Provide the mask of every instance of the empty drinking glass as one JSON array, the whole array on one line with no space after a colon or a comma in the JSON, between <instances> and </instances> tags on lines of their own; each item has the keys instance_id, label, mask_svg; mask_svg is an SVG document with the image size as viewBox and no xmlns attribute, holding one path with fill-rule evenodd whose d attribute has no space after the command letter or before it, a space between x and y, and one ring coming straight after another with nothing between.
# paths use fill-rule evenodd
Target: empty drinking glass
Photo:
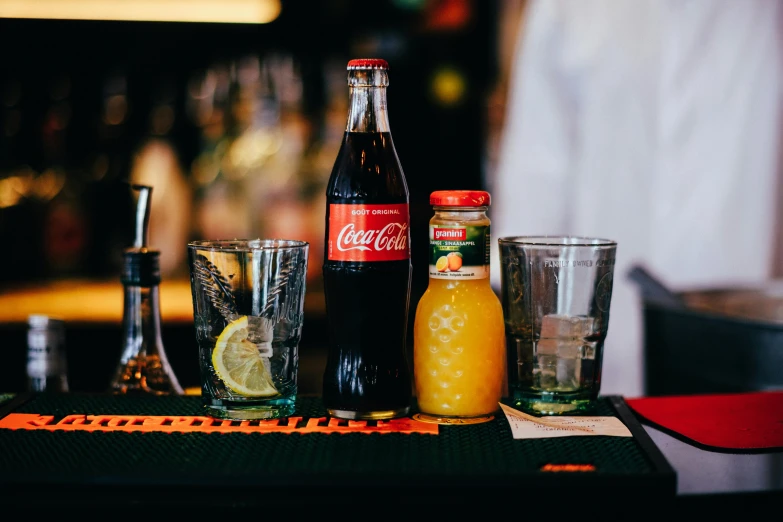
<instances>
[{"instance_id":1,"label":"empty drinking glass","mask_svg":"<svg viewBox=\"0 0 783 522\"><path fill-rule=\"evenodd\" d=\"M502 300L505 324L509 397L515 405L529 412L550 415L589 410L600 390L603 347L608 327L616 249L616 243L610 240L565 236L528 236L499 238L501 266Z\"/></svg>"}]
</instances>

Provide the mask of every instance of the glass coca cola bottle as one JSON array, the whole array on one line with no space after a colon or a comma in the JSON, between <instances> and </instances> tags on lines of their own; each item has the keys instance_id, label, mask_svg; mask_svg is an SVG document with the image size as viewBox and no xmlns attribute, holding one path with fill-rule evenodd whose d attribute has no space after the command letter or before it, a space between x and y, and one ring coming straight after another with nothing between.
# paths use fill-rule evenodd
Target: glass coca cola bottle
<instances>
[{"instance_id":1,"label":"glass coca cola bottle","mask_svg":"<svg viewBox=\"0 0 783 522\"><path fill-rule=\"evenodd\" d=\"M411 378L405 348L412 268L410 258L408 188L391 136L387 112L386 89L388 82L388 63L379 59L359 59L348 62L349 110L346 131L328 183L324 259L323 269L329 336L329 350L323 382L323 402L331 416L349 419L385 419L408 415L412 393Z\"/></svg>"}]
</instances>

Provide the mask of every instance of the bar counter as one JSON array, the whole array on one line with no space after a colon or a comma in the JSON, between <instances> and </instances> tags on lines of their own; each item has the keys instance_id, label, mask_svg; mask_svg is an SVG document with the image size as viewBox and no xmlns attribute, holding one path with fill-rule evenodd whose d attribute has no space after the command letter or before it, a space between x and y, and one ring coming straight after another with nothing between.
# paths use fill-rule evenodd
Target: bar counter
<instances>
[{"instance_id":1,"label":"bar counter","mask_svg":"<svg viewBox=\"0 0 783 522\"><path fill-rule=\"evenodd\" d=\"M23 375L25 322L31 312L64 316L70 327L66 335L72 393L35 395L21 392L21 383L0 378L0 427L0 506L35 506L37 512L59 513L88 508L111 510L128 507L149 511L173 509L182 514L219 514L226 512L314 516L359 511L374 518L469 517L492 515L576 517L580 520L601 519L724 518L735 511L744 518L778 511L783 495L783 452L731 454L709 451L684 442L644 422L620 396L602 397L600 414L618 416L631 431L634 438L580 437L515 440L501 411L491 423L469 426L423 426L404 419L390 423L355 423L328 418L317 394L325 356L317 322L323 311L323 294L309 292L304 306L311 315L303 332L314 334L311 343L303 342L300 365L300 397L294 417L280 421L240 423L205 420L199 397L124 397L101 393L118 357L119 340L105 347L95 341L120 334L122 287L115 282L71 281L13 290L0 294L0 324L14 335L5 337L6 375ZM189 281L172 281L161 284L161 303L167 351L184 387L198 385Z\"/></svg>"},{"instance_id":2,"label":"bar counter","mask_svg":"<svg viewBox=\"0 0 783 522\"><path fill-rule=\"evenodd\" d=\"M135 397L74 393L68 394L8 394L0 408L0 500L4 506L35 506L36 512L129 509L152 513L170 509L184 515L241 512L260 517L273 514L296 518L304 516L366 516L372 518L419 518L439 515L457 519L493 516L554 516L558 518L659 520L665 518L722 516L741 507L743 516L758 515L776 505L783 490L780 478L752 482L771 469L751 460L761 458L781 470L783 453L730 456L732 466L745 467L744 487L708 471L713 460L727 456L675 444L664 434L641 423L620 396L601 397L597 414L617 416L631 431L633 438L598 436L514 440L508 422L500 411L490 423L462 426L436 426L406 418L383 422L351 422L328 418L317 396L300 397L293 417L271 421L223 421L204 417L199 396ZM688 481L685 491L677 477L685 475Z\"/></svg>"},{"instance_id":3,"label":"bar counter","mask_svg":"<svg viewBox=\"0 0 783 522\"><path fill-rule=\"evenodd\" d=\"M20 394L9 399L0 415L0 445L9 450L0 455L0 490L6 502L25 500L43 508L109 507L120 504L149 508L163 507L225 509L237 506L263 511L313 513L328 507L381 510L407 508L430 511L471 508L497 509L507 502L522 510L526 503L555 506L566 499L588 509L590 502L610 494L650 504L651 510L670 503L675 493L675 474L619 396L601 399L597 414L619 416L635 437L575 437L516 440L501 411L488 423L447 427L416 421L409 417L388 421L358 422L328 419L318 396L300 397L293 417L270 421L223 421L204 417L200 396L137 397L96 394Z\"/></svg>"}]
</instances>

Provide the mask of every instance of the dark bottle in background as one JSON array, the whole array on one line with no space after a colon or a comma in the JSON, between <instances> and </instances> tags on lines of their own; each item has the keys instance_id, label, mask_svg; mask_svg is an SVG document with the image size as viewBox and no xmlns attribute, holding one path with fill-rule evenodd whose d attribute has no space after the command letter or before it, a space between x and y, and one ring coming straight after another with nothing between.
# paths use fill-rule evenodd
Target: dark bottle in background
<instances>
[{"instance_id":1,"label":"dark bottle in background","mask_svg":"<svg viewBox=\"0 0 783 522\"><path fill-rule=\"evenodd\" d=\"M405 350L412 269L410 260L409 195L404 175L392 141L387 113L386 90L388 83L388 63L379 59L350 60L347 67L350 98L346 131L328 183L323 275L329 336L329 350L323 382L323 402L331 416L350 419L384 419L408 415L411 398L411 376Z\"/></svg>"},{"instance_id":2,"label":"dark bottle in background","mask_svg":"<svg viewBox=\"0 0 783 522\"><path fill-rule=\"evenodd\" d=\"M128 244L133 241L133 196L128 186L131 161L130 145L135 137L131 123L131 114L135 104L131 101L128 90L128 75L123 69L113 69L99 75L99 79L89 89L85 100L86 140L85 169L88 173L89 183L84 191L90 227L90 248L86 263L86 269L90 277L104 279L118 276L123 268L123 253Z\"/></svg>"}]
</instances>

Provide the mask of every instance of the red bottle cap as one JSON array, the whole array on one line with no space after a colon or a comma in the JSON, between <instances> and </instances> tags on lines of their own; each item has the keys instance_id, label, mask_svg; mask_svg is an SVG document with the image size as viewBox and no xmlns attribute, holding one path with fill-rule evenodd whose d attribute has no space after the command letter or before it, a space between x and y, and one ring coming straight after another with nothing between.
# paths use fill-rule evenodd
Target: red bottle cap
<instances>
[{"instance_id":1,"label":"red bottle cap","mask_svg":"<svg viewBox=\"0 0 783 522\"><path fill-rule=\"evenodd\" d=\"M387 61L382 59L353 59L348 62L347 68L348 70L367 69L383 69L388 70L389 66Z\"/></svg>"},{"instance_id":2,"label":"red bottle cap","mask_svg":"<svg viewBox=\"0 0 783 522\"><path fill-rule=\"evenodd\" d=\"M480 206L488 206L490 203L490 194L485 191L463 190L445 190L443 191L435 191L430 196L430 204L438 206L459 206L463 207Z\"/></svg>"}]
</instances>

